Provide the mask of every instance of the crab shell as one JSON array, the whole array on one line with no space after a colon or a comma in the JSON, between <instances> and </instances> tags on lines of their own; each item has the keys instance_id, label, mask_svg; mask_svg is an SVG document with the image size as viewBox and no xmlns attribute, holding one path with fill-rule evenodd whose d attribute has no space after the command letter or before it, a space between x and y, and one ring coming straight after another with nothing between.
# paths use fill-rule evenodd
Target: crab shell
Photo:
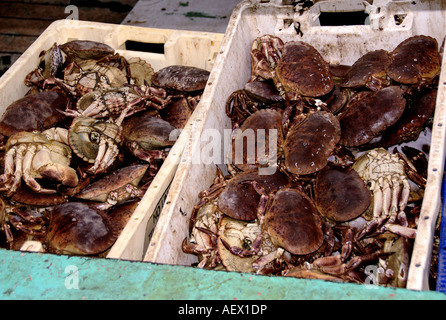
<instances>
[{"instance_id":1,"label":"crab shell","mask_svg":"<svg viewBox=\"0 0 446 320\"><path fill-rule=\"evenodd\" d=\"M285 188L280 190L273 196L273 200L270 208L266 214L264 222L267 231L271 238L273 243L283 248L293 254L302 255L311 253L320 248L324 240L321 218L312 200L302 192L294 189Z\"/></svg>"},{"instance_id":2,"label":"crab shell","mask_svg":"<svg viewBox=\"0 0 446 320\"><path fill-rule=\"evenodd\" d=\"M47 241L50 251L61 254L84 255L93 255L101 253L107 250L116 241L116 234L112 224L107 216L99 211L91 208L84 203L70 202L56 207L52 210L47 236Z\"/></svg>"},{"instance_id":3,"label":"crab shell","mask_svg":"<svg viewBox=\"0 0 446 320\"><path fill-rule=\"evenodd\" d=\"M241 172L229 180L224 190L220 194L217 199L218 209L226 215L232 218L245 221L253 220L257 218L257 209L260 198L260 195L255 190L249 182L255 181L261 184L265 189L267 193L274 192L287 185L289 182L288 178L279 171L271 175L259 175L257 170L253 170L254 171Z\"/></svg>"},{"instance_id":4,"label":"crab shell","mask_svg":"<svg viewBox=\"0 0 446 320\"><path fill-rule=\"evenodd\" d=\"M240 127L240 129L234 137L232 143L232 149L231 162L239 169L243 171L254 169L262 165L268 165L268 161L270 157L270 152L274 150L269 150L271 142L270 130L276 130L277 134L277 140L276 144L277 148L282 145L283 141L282 124L282 116L280 112L272 109L262 109L254 113L247 118ZM249 139L245 139L245 136L248 137L252 136L255 140L256 150L251 155L249 151L250 143ZM264 150L263 154L258 150Z\"/></svg>"},{"instance_id":5,"label":"crab shell","mask_svg":"<svg viewBox=\"0 0 446 320\"><path fill-rule=\"evenodd\" d=\"M294 92L302 96L315 97L322 96L329 93L334 88L334 81L330 72L330 68L328 64L314 47L302 41L291 41L284 44L282 56L277 65L275 72L275 79L276 87L278 82L282 85L285 92Z\"/></svg>"},{"instance_id":6,"label":"crab shell","mask_svg":"<svg viewBox=\"0 0 446 320\"><path fill-rule=\"evenodd\" d=\"M117 196L116 202L120 203L131 198L131 194L125 190L128 184L137 187L148 167L148 165L132 165L113 171L94 182L90 184L74 196L77 198L88 200L102 202L107 201L111 192L116 192Z\"/></svg>"},{"instance_id":7,"label":"crab shell","mask_svg":"<svg viewBox=\"0 0 446 320\"><path fill-rule=\"evenodd\" d=\"M404 142L416 141L420 133L425 127L426 123L433 113L436 105L437 89L427 89L420 92L415 93L414 97L408 99L407 105L402 115L396 123L383 132L381 139L377 144L378 146L387 147Z\"/></svg>"},{"instance_id":8,"label":"crab shell","mask_svg":"<svg viewBox=\"0 0 446 320\"><path fill-rule=\"evenodd\" d=\"M161 87L167 90L168 89L184 92L192 92L202 90L205 88L210 72L206 70L191 66L173 65L161 69L153 75L152 80L153 84L157 86Z\"/></svg>"},{"instance_id":9,"label":"crab shell","mask_svg":"<svg viewBox=\"0 0 446 320\"><path fill-rule=\"evenodd\" d=\"M373 77L379 78L384 80L387 76L386 69L389 63L389 53L384 50L376 50L367 53L359 58L351 67L347 72L343 79L342 86L350 88L359 88L365 86L371 79Z\"/></svg>"},{"instance_id":10,"label":"crab shell","mask_svg":"<svg viewBox=\"0 0 446 320\"><path fill-rule=\"evenodd\" d=\"M171 146L175 143L172 134L176 132L176 128L163 119L152 116L150 112L145 112L143 113L138 113L125 119L122 124L122 132L127 146L130 146L135 143L140 148L146 151L162 149ZM135 149L130 151L136 151Z\"/></svg>"},{"instance_id":11,"label":"crab shell","mask_svg":"<svg viewBox=\"0 0 446 320\"><path fill-rule=\"evenodd\" d=\"M116 124L101 120L88 117L77 117L74 118L69 130L69 143L74 153L80 158L90 163L94 163L99 150L99 141L95 137L97 134L106 136L116 141L118 145L120 141L120 133L119 128Z\"/></svg>"},{"instance_id":12,"label":"crab shell","mask_svg":"<svg viewBox=\"0 0 446 320\"><path fill-rule=\"evenodd\" d=\"M327 166L318 173L316 181L315 194L315 203L320 214L337 222L342 222L351 220L361 215L369 206L371 202L371 193L357 172L351 168L333 167Z\"/></svg>"},{"instance_id":13,"label":"crab shell","mask_svg":"<svg viewBox=\"0 0 446 320\"><path fill-rule=\"evenodd\" d=\"M114 49L106 44L99 42L87 40L73 40L60 45L59 44L59 48L73 60L95 59L99 59L114 53Z\"/></svg>"},{"instance_id":14,"label":"crab shell","mask_svg":"<svg viewBox=\"0 0 446 320\"><path fill-rule=\"evenodd\" d=\"M67 118L64 115L57 111L58 108L63 110L70 105L70 99L65 95L55 91L46 91L39 93L28 95L14 102L7 107L0 120L0 133L8 137L21 131L33 131L35 130L42 131L53 126Z\"/></svg>"},{"instance_id":15,"label":"crab shell","mask_svg":"<svg viewBox=\"0 0 446 320\"><path fill-rule=\"evenodd\" d=\"M422 35L418 35L407 39L400 43L390 54L390 62L387 68L387 73L391 79L400 83L407 84L414 84L424 79L433 79L439 72L441 67L437 40L431 37Z\"/></svg>"},{"instance_id":16,"label":"crab shell","mask_svg":"<svg viewBox=\"0 0 446 320\"><path fill-rule=\"evenodd\" d=\"M136 85L139 86L148 85L149 87L152 83L152 79L154 71L150 64L144 60L138 57L133 57L128 60L128 70L130 77L134 80Z\"/></svg>"},{"instance_id":17,"label":"crab shell","mask_svg":"<svg viewBox=\"0 0 446 320\"><path fill-rule=\"evenodd\" d=\"M313 173L318 171L327 165L330 156L334 150L341 136L341 128L338 120L333 114L323 111L316 111L311 113L302 121L296 125L292 126L289 130L284 143L284 165L287 171L296 175L304 175Z\"/></svg>"},{"instance_id":18,"label":"crab shell","mask_svg":"<svg viewBox=\"0 0 446 320\"><path fill-rule=\"evenodd\" d=\"M404 92L399 86L389 86L374 93L368 92L358 92L359 98L352 98L347 106L347 110L340 116L339 120L342 131L341 138L339 144L350 147L363 145L382 133L386 129L395 123L402 115L406 105L406 101L403 96Z\"/></svg>"},{"instance_id":19,"label":"crab shell","mask_svg":"<svg viewBox=\"0 0 446 320\"><path fill-rule=\"evenodd\" d=\"M261 232L261 228L258 222L241 221L227 217L223 217L219 222L218 231L220 235L230 246L242 248L246 247L248 240L251 244ZM218 252L222 263L228 271L247 272L256 272L252 265L259 257L258 255L254 255L247 257L240 257L230 252L224 245L222 241L217 241ZM262 241L262 250L264 245Z\"/></svg>"}]
</instances>

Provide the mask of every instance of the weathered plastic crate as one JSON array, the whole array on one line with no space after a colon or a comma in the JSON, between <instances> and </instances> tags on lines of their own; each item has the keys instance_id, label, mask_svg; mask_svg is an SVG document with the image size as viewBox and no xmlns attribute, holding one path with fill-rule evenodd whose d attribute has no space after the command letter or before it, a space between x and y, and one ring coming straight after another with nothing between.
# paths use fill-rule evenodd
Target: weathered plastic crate
<instances>
[{"instance_id":1,"label":"weathered plastic crate","mask_svg":"<svg viewBox=\"0 0 446 320\"><path fill-rule=\"evenodd\" d=\"M149 62L155 71L167 66L176 64L199 67L210 71L212 67L224 34L164 29L158 29L72 20L60 20L52 23L22 55L0 79L0 114L4 111L9 104L22 97L30 89L24 85L25 76L37 67L39 60L39 53L51 47L55 41L60 44L73 40L90 40L104 43L112 47L118 53L126 58L139 57ZM106 257L133 260L142 260L166 193L177 168L181 154L188 136L188 125L186 127L169 153L158 173L116 242ZM132 48L137 47L148 48L153 51L141 51L129 50L130 44Z\"/></svg>"},{"instance_id":2,"label":"weathered plastic crate","mask_svg":"<svg viewBox=\"0 0 446 320\"><path fill-rule=\"evenodd\" d=\"M231 128L231 123L225 112L225 102L231 93L242 88L250 76L250 50L252 42L256 37L266 34L278 35L283 41L300 40L310 43L331 63L352 65L361 55L373 50L382 49L391 51L402 41L414 35L422 34L434 37L441 46L446 33L446 4L442 1L373 1L372 5L364 1L316 1L313 6L302 11L298 10L288 1L243 1L234 10L206 89L203 96L200 111L192 126L191 141L184 151L177 173L172 182L169 194L145 256L144 261L172 264L187 265L197 261L194 255L182 253L181 243L188 234L188 223L192 209L198 198L198 192L208 188L213 182L215 175L215 163L206 163L200 160L200 155L209 149L211 138L202 134L217 129L223 139L223 130ZM407 289L428 290L427 280L431 260L433 232L441 204L440 192L444 163L446 112L446 64L443 58L437 101L430 146L428 177L422 209L408 277ZM368 12L368 24L339 26L325 26L320 24L319 15L329 12L334 13L345 11Z\"/></svg>"}]
</instances>

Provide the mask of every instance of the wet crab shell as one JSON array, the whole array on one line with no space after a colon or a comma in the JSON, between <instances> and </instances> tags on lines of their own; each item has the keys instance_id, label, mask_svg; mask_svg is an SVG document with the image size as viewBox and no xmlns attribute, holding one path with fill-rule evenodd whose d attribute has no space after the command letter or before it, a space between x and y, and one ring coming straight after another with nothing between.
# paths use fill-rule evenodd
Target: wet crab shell
<instances>
[{"instance_id":1,"label":"wet crab shell","mask_svg":"<svg viewBox=\"0 0 446 320\"><path fill-rule=\"evenodd\" d=\"M64 115L57 111L57 109L65 110L70 104L69 98L64 94L54 91L46 91L39 93L28 95L14 102L7 107L0 120L0 133L8 137L20 131L33 131L35 130L42 131L49 128L66 119Z\"/></svg>"},{"instance_id":2,"label":"wet crab shell","mask_svg":"<svg viewBox=\"0 0 446 320\"><path fill-rule=\"evenodd\" d=\"M359 58L351 67L347 72L344 77L342 84L343 87L354 88L358 88L366 85L367 82L373 77L384 79L387 75L386 68L389 63L389 53L384 50L374 50L376 51L369 52Z\"/></svg>"},{"instance_id":3,"label":"wet crab shell","mask_svg":"<svg viewBox=\"0 0 446 320\"><path fill-rule=\"evenodd\" d=\"M80 117L82 116L74 118L69 130L69 144L75 154L80 158L90 163L94 163L99 149L98 135L104 135L115 140L116 144L119 144L120 140L119 132L119 128L116 124L101 120L88 117Z\"/></svg>"},{"instance_id":4,"label":"wet crab shell","mask_svg":"<svg viewBox=\"0 0 446 320\"><path fill-rule=\"evenodd\" d=\"M302 192L294 189L286 188L280 190L275 194L270 208L266 214L264 222L267 228L267 232L271 237L273 243L283 248L293 254L302 255L311 253L320 248L324 240L321 219L313 202L309 197Z\"/></svg>"},{"instance_id":5,"label":"wet crab shell","mask_svg":"<svg viewBox=\"0 0 446 320\"><path fill-rule=\"evenodd\" d=\"M382 134L381 139L377 142L377 146L387 147L404 142L414 141L416 140L435 110L437 93L438 89L427 89L415 94L415 96L409 99L406 107L402 115L394 125L389 128Z\"/></svg>"},{"instance_id":6,"label":"wet crab shell","mask_svg":"<svg viewBox=\"0 0 446 320\"><path fill-rule=\"evenodd\" d=\"M128 60L128 70L130 77L134 80L136 85L141 86L146 85L150 86L152 83L152 79L154 71L150 64L144 60L137 57L133 57Z\"/></svg>"},{"instance_id":7,"label":"wet crab shell","mask_svg":"<svg viewBox=\"0 0 446 320\"><path fill-rule=\"evenodd\" d=\"M387 68L387 74L395 81L405 84L414 84L423 79L432 79L440 72L440 61L437 40L431 37L422 35L418 35L407 39L400 43L390 54L390 62Z\"/></svg>"},{"instance_id":8,"label":"wet crab shell","mask_svg":"<svg viewBox=\"0 0 446 320\"><path fill-rule=\"evenodd\" d=\"M316 181L315 194L315 203L320 214L335 221L342 222L351 220L362 214L369 206L371 202L371 195L369 190L357 172L351 168L331 167L327 166L318 173Z\"/></svg>"},{"instance_id":9,"label":"wet crab shell","mask_svg":"<svg viewBox=\"0 0 446 320\"><path fill-rule=\"evenodd\" d=\"M234 219L227 217L223 217L219 222L218 232L219 232L221 238L231 246L242 248L245 248L251 244L261 232L261 229L259 224L255 222L243 221ZM222 241L217 241L218 252L222 263L228 271L247 272L256 272L252 265L259 257L258 255L254 255L247 257L240 257L230 252L225 246Z\"/></svg>"},{"instance_id":10,"label":"wet crab shell","mask_svg":"<svg viewBox=\"0 0 446 320\"><path fill-rule=\"evenodd\" d=\"M152 80L153 84L162 88L185 92L192 92L202 90L205 88L210 72L206 70L200 68L189 66L176 65L172 65L161 69L153 75Z\"/></svg>"},{"instance_id":11,"label":"wet crab shell","mask_svg":"<svg viewBox=\"0 0 446 320\"><path fill-rule=\"evenodd\" d=\"M267 193L274 192L287 185L289 182L288 178L279 171L271 175L259 175L257 170L252 170L254 171L241 172L232 178L227 184L225 188L218 197L217 200L218 209L226 215L232 218L245 221L253 220L257 218L257 209L260 198L260 196L249 182L255 181L261 184L265 189Z\"/></svg>"},{"instance_id":12,"label":"wet crab shell","mask_svg":"<svg viewBox=\"0 0 446 320\"><path fill-rule=\"evenodd\" d=\"M275 70L276 78L275 83L280 82L286 92L295 92L300 95L304 96L315 97L322 96L329 93L334 88L334 81L332 77L328 63L323 58L319 52L313 47L305 42L297 41L291 41L284 44L283 54L277 65Z\"/></svg>"},{"instance_id":13,"label":"wet crab shell","mask_svg":"<svg viewBox=\"0 0 446 320\"><path fill-rule=\"evenodd\" d=\"M254 113L247 118L240 127L240 131L235 131L236 133L232 142L232 149L231 162L240 170L244 171L256 168L263 165L267 165L270 157L270 152L274 157L274 150L270 150L272 136L270 130L276 130L277 140L274 144L277 148L282 145L283 140L282 125L282 116L280 112L272 109L263 109ZM249 152L250 142L254 142L256 147L256 152ZM256 141L250 141L250 136ZM264 150L264 152L259 152L260 150Z\"/></svg>"},{"instance_id":14,"label":"wet crab shell","mask_svg":"<svg viewBox=\"0 0 446 320\"><path fill-rule=\"evenodd\" d=\"M296 175L304 175L316 172L325 167L341 136L341 128L339 122L335 116L329 112L317 111L310 114L300 123L291 127L286 137L284 144L284 165L287 171Z\"/></svg>"},{"instance_id":15,"label":"wet crab shell","mask_svg":"<svg viewBox=\"0 0 446 320\"><path fill-rule=\"evenodd\" d=\"M127 145L135 142L143 149L147 151L152 150L165 148L171 146L175 143L173 136L177 129L164 120L163 119L152 116L150 112L145 112L136 114L125 119L122 124L122 130L123 136Z\"/></svg>"},{"instance_id":16,"label":"wet crab shell","mask_svg":"<svg viewBox=\"0 0 446 320\"><path fill-rule=\"evenodd\" d=\"M112 246L116 239L116 234L112 224L107 216L99 211L91 208L87 204L72 202L57 206L52 210L47 236L47 241L50 251L61 254L84 255L93 255L101 253L105 251Z\"/></svg>"},{"instance_id":17,"label":"wet crab shell","mask_svg":"<svg viewBox=\"0 0 446 320\"><path fill-rule=\"evenodd\" d=\"M59 44L59 48L73 60L98 59L105 57L105 56L114 54L114 49L106 44L99 42L87 40L73 40L60 45Z\"/></svg>"},{"instance_id":18,"label":"wet crab shell","mask_svg":"<svg viewBox=\"0 0 446 320\"><path fill-rule=\"evenodd\" d=\"M102 177L98 180L90 184L74 196L77 198L93 201L104 202L108 199L111 192L117 192L117 199L114 199L119 203L127 200L132 196L125 189L128 184L137 187L148 167L148 165L132 165L113 171Z\"/></svg>"},{"instance_id":19,"label":"wet crab shell","mask_svg":"<svg viewBox=\"0 0 446 320\"><path fill-rule=\"evenodd\" d=\"M339 144L346 146L359 146L365 144L375 137L380 135L383 131L395 123L402 115L406 105L406 101L403 95L403 90L397 86L391 86L382 89L374 93L368 92L362 92L360 98L351 100L348 105L348 109L340 116L339 120L342 131L341 138Z\"/></svg>"}]
</instances>

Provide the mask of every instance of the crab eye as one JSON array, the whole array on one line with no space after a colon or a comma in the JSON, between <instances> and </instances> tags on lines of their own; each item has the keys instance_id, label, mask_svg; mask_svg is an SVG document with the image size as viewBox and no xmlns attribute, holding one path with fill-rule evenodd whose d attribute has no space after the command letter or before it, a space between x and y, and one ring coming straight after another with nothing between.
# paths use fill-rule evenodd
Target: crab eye
<instances>
[{"instance_id":1,"label":"crab eye","mask_svg":"<svg viewBox=\"0 0 446 320\"><path fill-rule=\"evenodd\" d=\"M244 249L248 249L248 250L250 249L252 244L252 240L248 238L245 238L243 241L243 247Z\"/></svg>"},{"instance_id":2,"label":"crab eye","mask_svg":"<svg viewBox=\"0 0 446 320\"><path fill-rule=\"evenodd\" d=\"M97 132L94 131L90 133L90 140L93 142L98 143L100 139L100 134Z\"/></svg>"}]
</instances>

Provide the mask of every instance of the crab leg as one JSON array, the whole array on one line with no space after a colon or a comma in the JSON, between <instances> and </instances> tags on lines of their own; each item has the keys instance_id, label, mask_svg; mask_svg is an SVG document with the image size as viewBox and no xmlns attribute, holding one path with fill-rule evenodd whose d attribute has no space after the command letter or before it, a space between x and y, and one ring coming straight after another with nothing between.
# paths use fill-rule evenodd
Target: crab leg
<instances>
[{"instance_id":1,"label":"crab leg","mask_svg":"<svg viewBox=\"0 0 446 320\"><path fill-rule=\"evenodd\" d=\"M8 150L5 156L5 166L3 175L0 178L1 183L9 183L13 173L14 163L14 156L16 153L16 149L14 148L10 148L12 149Z\"/></svg>"},{"instance_id":2,"label":"crab leg","mask_svg":"<svg viewBox=\"0 0 446 320\"><path fill-rule=\"evenodd\" d=\"M18 149L17 150L15 162L15 169L14 176L11 187L7 194L8 196L15 192L18 188L20 185L21 180L22 176L22 169L24 153L26 149L26 145L20 145Z\"/></svg>"}]
</instances>

